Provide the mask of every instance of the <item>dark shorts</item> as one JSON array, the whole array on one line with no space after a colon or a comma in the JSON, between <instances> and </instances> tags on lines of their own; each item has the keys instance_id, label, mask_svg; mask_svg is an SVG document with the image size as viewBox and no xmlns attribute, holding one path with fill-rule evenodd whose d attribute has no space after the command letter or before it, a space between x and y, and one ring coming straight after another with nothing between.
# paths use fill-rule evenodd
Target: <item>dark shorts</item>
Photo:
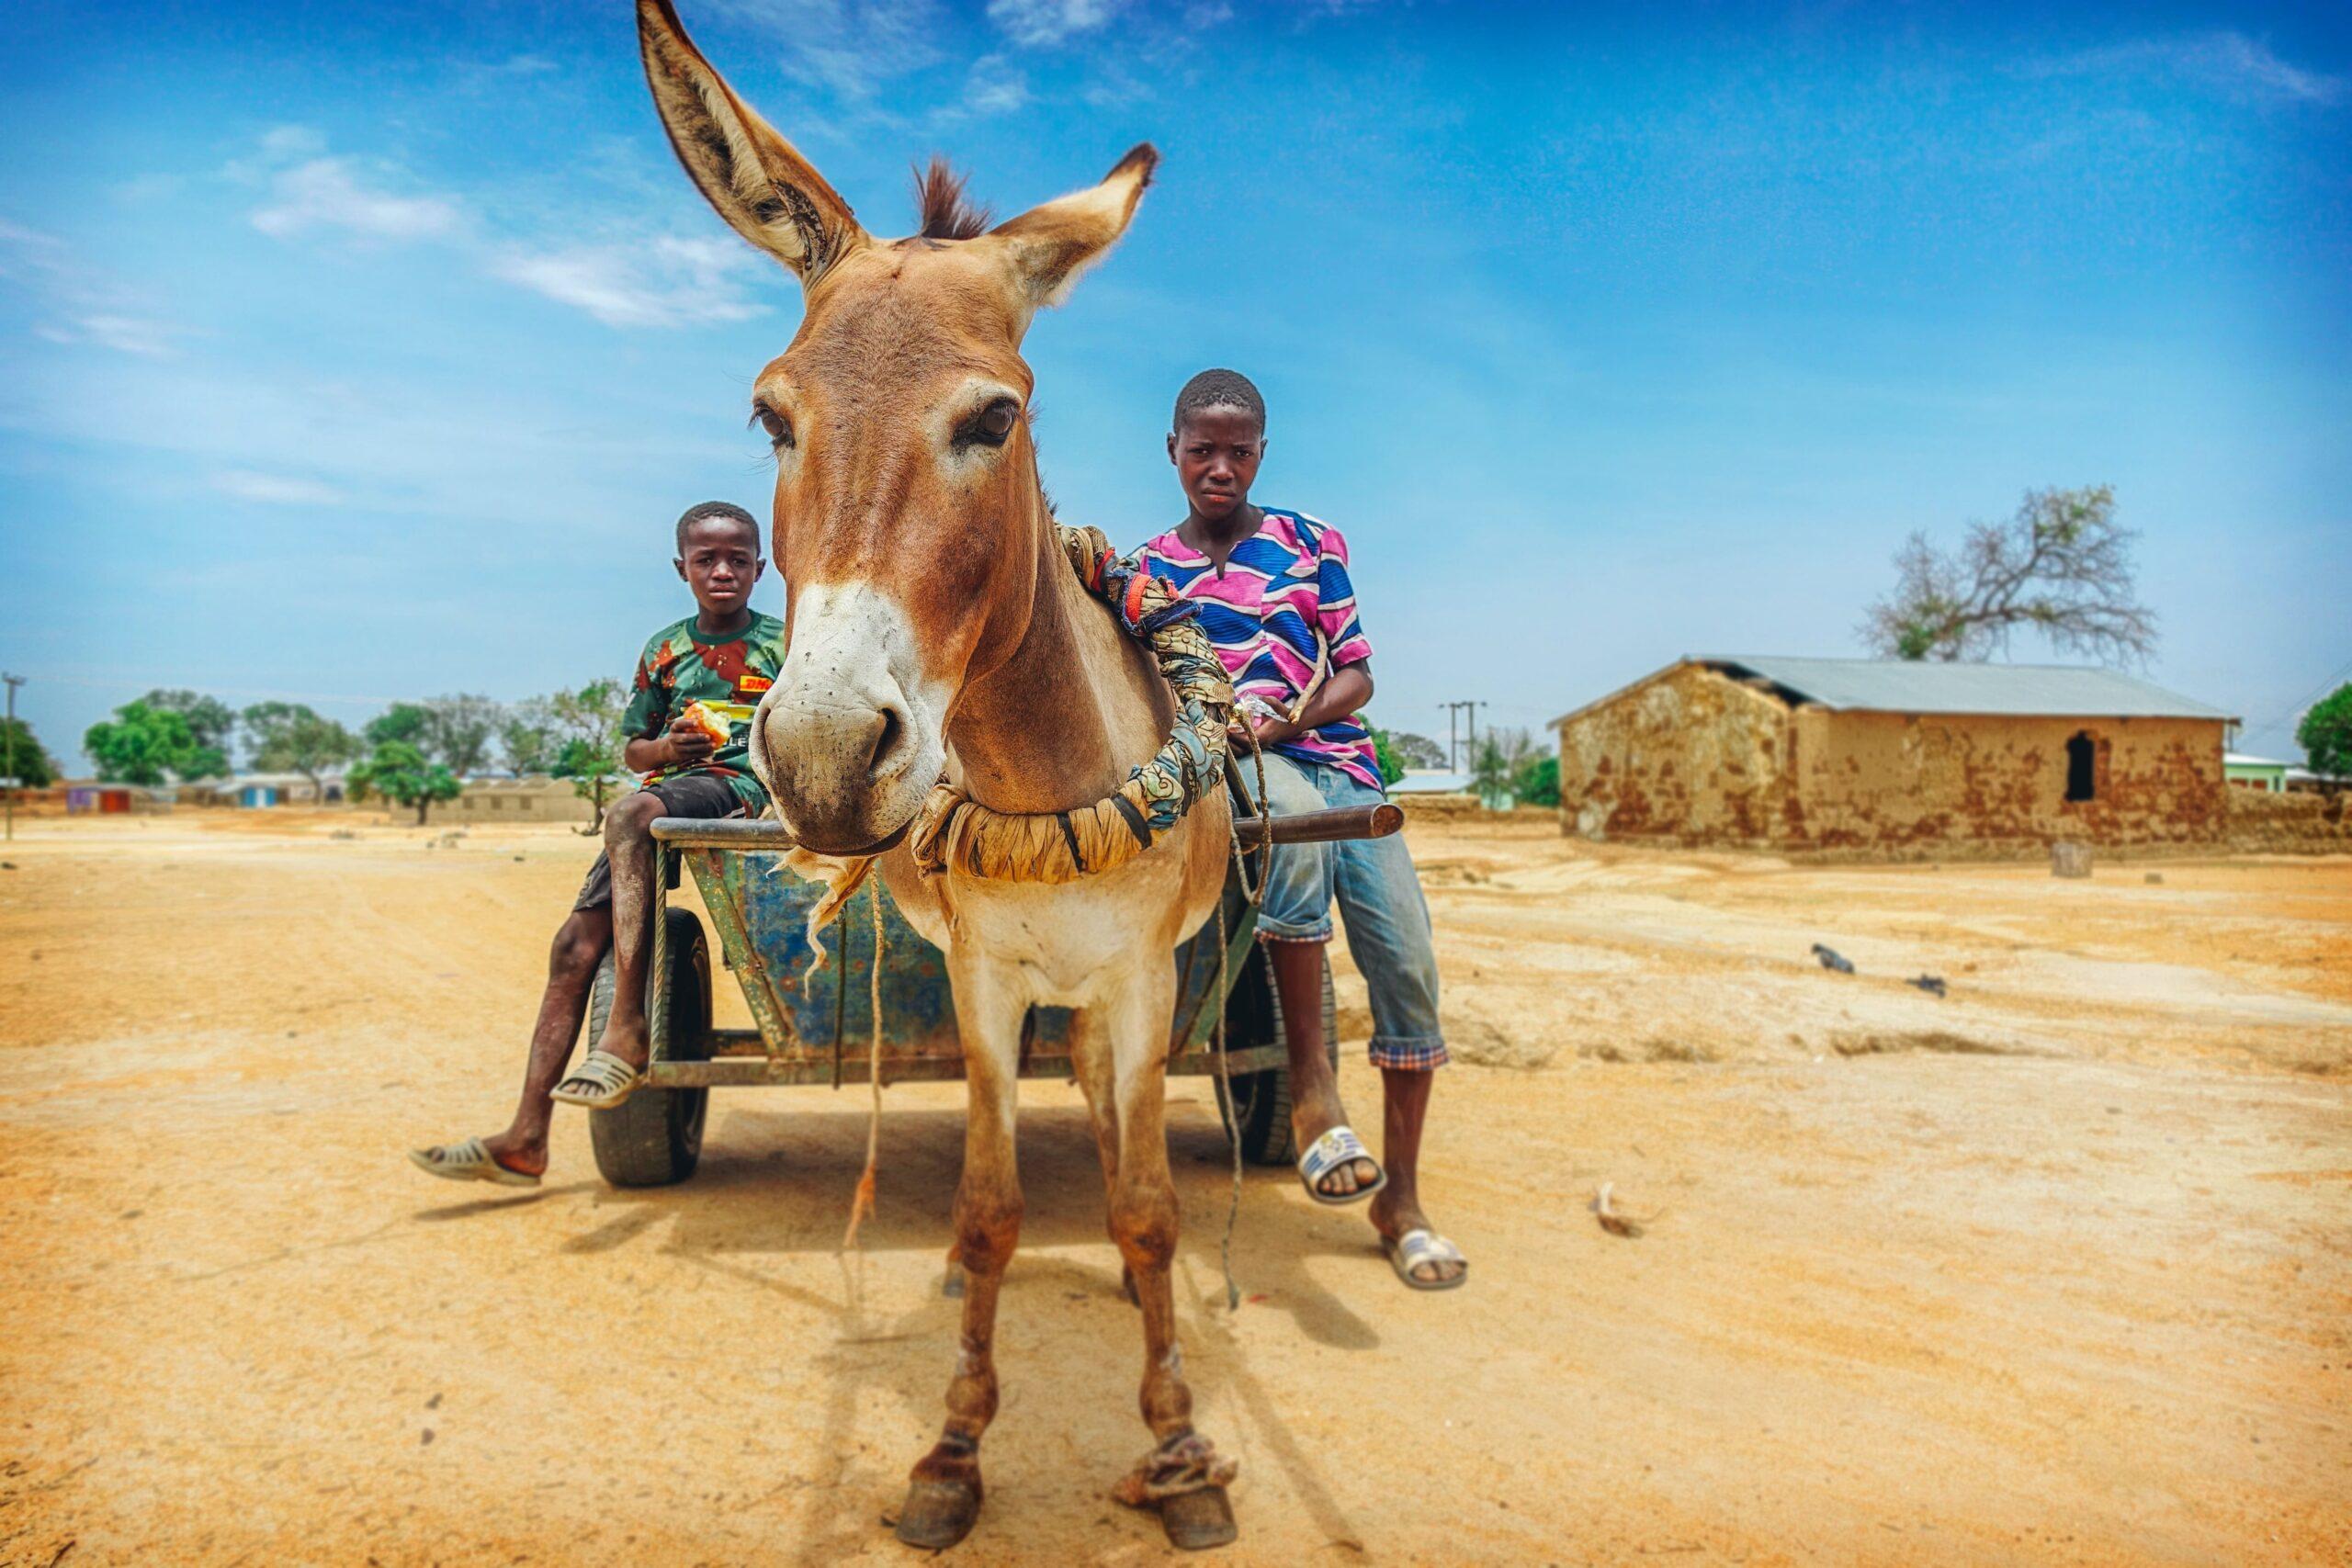
<instances>
[{"instance_id":1,"label":"dark shorts","mask_svg":"<svg viewBox=\"0 0 2352 1568\"><path fill-rule=\"evenodd\" d=\"M655 783L646 788L662 803L664 816L701 818L719 818L747 815L743 800L729 784L707 773L692 773ZM589 872L573 907L575 912L608 908L613 901L612 882L608 855L600 852Z\"/></svg>"}]
</instances>

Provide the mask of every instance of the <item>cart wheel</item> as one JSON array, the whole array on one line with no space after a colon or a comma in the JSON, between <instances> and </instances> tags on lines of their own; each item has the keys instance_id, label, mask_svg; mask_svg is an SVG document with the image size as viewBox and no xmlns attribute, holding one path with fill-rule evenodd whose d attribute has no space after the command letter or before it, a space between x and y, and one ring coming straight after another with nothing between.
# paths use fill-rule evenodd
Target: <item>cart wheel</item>
<instances>
[{"instance_id":1,"label":"cart wheel","mask_svg":"<svg viewBox=\"0 0 2352 1568\"><path fill-rule=\"evenodd\" d=\"M648 1187L678 1183L691 1175L697 1165L707 1114L708 1089L639 1089L618 1107L589 1112L592 1145L598 1168L608 1182L620 1187ZM670 1021L668 1047L656 1060L699 1061L709 1058L711 987L707 946L701 922L690 909L666 910ZM588 1021L588 1042L600 1040L612 1005L615 984L614 961L608 953L594 979Z\"/></svg>"},{"instance_id":2,"label":"cart wheel","mask_svg":"<svg viewBox=\"0 0 2352 1568\"><path fill-rule=\"evenodd\" d=\"M1296 1150L1291 1122L1292 1101L1289 1068L1285 1066L1256 1073L1238 1075L1232 1081L1228 1126L1238 1120L1241 1150L1250 1162L1271 1167L1295 1164ZM1279 997L1261 949L1252 953L1246 971L1235 986L1226 1018L1229 1040L1237 1043L1281 1043L1284 1038ZM1339 1057L1334 987L1327 956L1323 966L1321 1004L1327 1051L1336 1071Z\"/></svg>"}]
</instances>

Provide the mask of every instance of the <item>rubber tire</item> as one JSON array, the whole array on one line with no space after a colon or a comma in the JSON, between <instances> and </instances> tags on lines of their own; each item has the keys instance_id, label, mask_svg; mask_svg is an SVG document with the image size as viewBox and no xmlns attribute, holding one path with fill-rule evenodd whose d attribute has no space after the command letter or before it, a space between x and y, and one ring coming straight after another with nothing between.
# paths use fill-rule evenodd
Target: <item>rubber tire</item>
<instances>
[{"instance_id":1,"label":"rubber tire","mask_svg":"<svg viewBox=\"0 0 2352 1568\"><path fill-rule=\"evenodd\" d=\"M639 1089L616 1108L589 1111L592 1145L598 1170L614 1187L635 1188L672 1185L690 1178L698 1164L710 1090L700 1089ZM700 920L691 909L667 909L670 1014L669 1047L658 1059L695 1062L709 1059L712 986L707 944ZM600 1039L611 1010L615 986L614 960L609 952L598 969L592 992L587 1037L591 1045Z\"/></svg>"},{"instance_id":2,"label":"rubber tire","mask_svg":"<svg viewBox=\"0 0 2352 1568\"><path fill-rule=\"evenodd\" d=\"M1259 1072L1237 1076L1232 1082L1231 1110L1221 1095L1219 1100L1229 1128L1238 1118L1242 1153L1250 1162L1262 1166L1294 1166L1297 1152L1291 1121L1292 1100L1288 1065ZM1284 1043L1280 1000L1262 946L1254 952L1228 1002L1227 1020L1230 1049ZM1336 1074L1339 1059L1335 992L1328 955L1322 966L1322 1019L1327 1052Z\"/></svg>"}]
</instances>

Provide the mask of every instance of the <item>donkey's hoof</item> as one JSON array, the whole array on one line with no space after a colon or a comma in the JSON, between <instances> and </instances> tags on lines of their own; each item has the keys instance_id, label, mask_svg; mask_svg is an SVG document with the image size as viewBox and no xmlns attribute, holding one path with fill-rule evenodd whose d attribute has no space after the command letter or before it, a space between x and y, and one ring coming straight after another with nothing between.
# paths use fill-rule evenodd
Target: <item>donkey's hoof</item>
<instances>
[{"instance_id":1,"label":"donkey's hoof","mask_svg":"<svg viewBox=\"0 0 2352 1568\"><path fill-rule=\"evenodd\" d=\"M1231 1544L1238 1539L1238 1527L1225 1486L1214 1486L1168 1496L1159 1503L1159 1515L1169 1543L1180 1550L1202 1550Z\"/></svg>"},{"instance_id":2,"label":"donkey's hoof","mask_svg":"<svg viewBox=\"0 0 2352 1568\"><path fill-rule=\"evenodd\" d=\"M954 1546L970 1533L981 1506L981 1488L974 1482L917 1479L911 1483L895 1528L897 1540L912 1547L936 1551Z\"/></svg>"}]
</instances>

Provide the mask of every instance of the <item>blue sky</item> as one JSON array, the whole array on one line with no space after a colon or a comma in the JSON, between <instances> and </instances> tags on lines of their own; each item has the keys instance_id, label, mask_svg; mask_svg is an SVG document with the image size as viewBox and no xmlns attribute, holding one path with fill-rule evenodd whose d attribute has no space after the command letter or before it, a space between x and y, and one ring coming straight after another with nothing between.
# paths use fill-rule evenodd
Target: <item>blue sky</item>
<instances>
[{"instance_id":1,"label":"blue sky","mask_svg":"<svg viewBox=\"0 0 2352 1568\"><path fill-rule=\"evenodd\" d=\"M910 228L909 162L946 150L1003 213L1092 181L1140 139L1165 159L1125 246L1030 333L1046 479L1064 513L1131 544L1182 514L1159 442L1175 387L1210 363L1244 368L1269 394L1273 441L1259 499L1310 510L1347 530L1376 658L1375 720L1442 734L1442 700L1483 698L1494 720L1532 728L1687 651L1844 654L1904 536L2007 514L2027 487L2109 481L2142 540L2143 592L2163 619L2155 680L2247 717L2249 747L2279 755L2290 715L2352 656L2352 24L2344 6L1536 6L1089 0L681 0L703 48L883 233ZM466 689L510 699L626 670L642 637L688 606L667 565L669 522L687 501L721 495L766 513L766 451L742 425L749 380L796 325L797 288L712 218L675 167L648 107L624 4L46 6L15 17L0 77L0 665L30 677L20 708L69 764L85 726L152 684L303 699L355 722L396 698Z\"/></svg>"}]
</instances>

